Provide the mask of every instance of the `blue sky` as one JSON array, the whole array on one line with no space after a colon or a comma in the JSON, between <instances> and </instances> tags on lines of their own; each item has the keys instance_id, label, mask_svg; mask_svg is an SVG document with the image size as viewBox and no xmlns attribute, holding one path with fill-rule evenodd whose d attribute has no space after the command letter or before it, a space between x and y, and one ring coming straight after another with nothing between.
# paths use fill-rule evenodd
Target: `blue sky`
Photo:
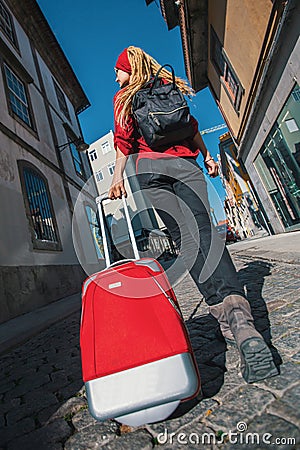
<instances>
[{"instance_id":1,"label":"blue sky","mask_svg":"<svg viewBox=\"0 0 300 450\"><path fill-rule=\"evenodd\" d=\"M92 106L79 115L85 141L89 143L93 142L113 128L112 97L119 88L115 81L114 66L118 54L126 47L130 45L139 46L154 57L162 64L169 63L173 66L177 75L186 78L183 57L179 26L169 32L155 1L148 8L144 0L117 0L111 1L89 0L61 0L57 1L37 0L57 39L66 55L84 90ZM209 128L224 122L208 89L204 89L193 98L191 113L199 120L199 130ZM218 136L227 130L223 130L203 136L205 142L213 157L218 153ZM219 178L213 180L213 184L220 196L224 198L224 192Z\"/></svg>"}]
</instances>

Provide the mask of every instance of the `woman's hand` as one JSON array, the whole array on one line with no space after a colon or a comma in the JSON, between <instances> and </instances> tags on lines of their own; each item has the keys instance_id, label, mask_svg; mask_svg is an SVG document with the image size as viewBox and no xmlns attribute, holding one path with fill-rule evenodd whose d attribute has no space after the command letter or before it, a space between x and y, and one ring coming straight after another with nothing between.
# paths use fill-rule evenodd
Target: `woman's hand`
<instances>
[{"instance_id":1,"label":"woman's hand","mask_svg":"<svg viewBox=\"0 0 300 450\"><path fill-rule=\"evenodd\" d=\"M212 178L216 178L214 177L218 176L218 169L219 171L218 164L212 159L214 158L210 158L206 160L204 160L205 169L206 168L208 172L208 175Z\"/></svg>"},{"instance_id":2,"label":"woman's hand","mask_svg":"<svg viewBox=\"0 0 300 450\"><path fill-rule=\"evenodd\" d=\"M112 200L117 199L121 199L123 194L126 198L127 197L127 193L125 187L123 178L116 181L115 182L113 178L112 184L110 188L108 193L108 197Z\"/></svg>"}]
</instances>

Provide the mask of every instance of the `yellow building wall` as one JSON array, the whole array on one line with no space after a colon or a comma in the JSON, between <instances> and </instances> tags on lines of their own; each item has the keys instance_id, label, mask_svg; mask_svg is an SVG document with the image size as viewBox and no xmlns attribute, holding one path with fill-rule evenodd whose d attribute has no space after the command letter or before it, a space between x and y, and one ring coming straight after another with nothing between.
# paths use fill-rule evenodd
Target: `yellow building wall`
<instances>
[{"instance_id":1,"label":"yellow building wall","mask_svg":"<svg viewBox=\"0 0 300 450\"><path fill-rule=\"evenodd\" d=\"M257 0L253 2L249 0L209 0L208 20L209 22L209 54L210 52L210 30L211 24L223 47L231 65L241 84L245 91L242 97L239 115L235 110L226 91L220 82L220 78L212 62L210 56L208 63L208 76L210 83L219 103L220 108L225 116L233 134L237 136L248 99L249 93L258 63L269 21L272 9L272 0Z\"/></svg>"}]
</instances>

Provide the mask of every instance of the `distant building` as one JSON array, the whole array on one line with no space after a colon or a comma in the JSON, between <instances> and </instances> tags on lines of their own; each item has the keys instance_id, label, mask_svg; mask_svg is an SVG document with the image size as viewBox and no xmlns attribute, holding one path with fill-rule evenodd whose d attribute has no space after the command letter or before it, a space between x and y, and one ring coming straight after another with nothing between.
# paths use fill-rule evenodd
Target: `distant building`
<instances>
[{"instance_id":1,"label":"distant building","mask_svg":"<svg viewBox=\"0 0 300 450\"><path fill-rule=\"evenodd\" d=\"M219 160L220 174L221 180L226 193L226 197L224 203L225 212L228 220L228 224L243 238L249 237L265 229L267 233L269 232L266 221L259 207L258 201L255 199L249 177L237 158L237 152L233 140L228 132L219 137L220 141L219 145L220 153L218 156Z\"/></svg>"},{"instance_id":2,"label":"distant building","mask_svg":"<svg viewBox=\"0 0 300 450\"><path fill-rule=\"evenodd\" d=\"M0 0L0 95L1 99L0 122L0 179L1 281L0 322L4 321L79 291L85 274L79 264L72 244L72 219L75 202L86 181L91 175L89 162L85 154L77 151L83 139L77 115L91 105L36 1L32 0Z\"/></svg>"},{"instance_id":3,"label":"distant building","mask_svg":"<svg viewBox=\"0 0 300 450\"><path fill-rule=\"evenodd\" d=\"M276 233L300 229L300 89L299 85L300 65L300 42L299 38L300 4L299 0L258 0L254 2L247 0L184 0L178 1L160 0L162 13L169 29L180 26L186 73L191 84L196 91L209 87L226 122L238 151L238 158L243 162L267 216L269 229Z\"/></svg>"}]
</instances>

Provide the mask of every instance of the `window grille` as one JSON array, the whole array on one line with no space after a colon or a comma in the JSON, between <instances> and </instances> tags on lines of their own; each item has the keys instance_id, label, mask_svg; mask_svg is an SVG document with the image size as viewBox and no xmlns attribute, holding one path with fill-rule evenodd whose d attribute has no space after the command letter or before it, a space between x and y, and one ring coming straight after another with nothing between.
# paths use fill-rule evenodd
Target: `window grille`
<instances>
[{"instance_id":1,"label":"window grille","mask_svg":"<svg viewBox=\"0 0 300 450\"><path fill-rule=\"evenodd\" d=\"M100 182L104 179L102 170L100 170L95 173L95 174L97 182Z\"/></svg>"},{"instance_id":2,"label":"window grille","mask_svg":"<svg viewBox=\"0 0 300 450\"><path fill-rule=\"evenodd\" d=\"M108 164L107 168L108 167L109 174L112 175L114 174L115 164L115 162Z\"/></svg>"},{"instance_id":3,"label":"window grille","mask_svg":"<svg viewBox=\"0 0 300 450\"><path fill-rule=\"evenodd\" d=\"M56 231L54 225L54 217L49 198L46 184L42 177L32 169L24 167L23 172L27 196L31 218L35 234L35 238L38 240L54 242L58 242Z\"/></svg>"}]
</instances>

